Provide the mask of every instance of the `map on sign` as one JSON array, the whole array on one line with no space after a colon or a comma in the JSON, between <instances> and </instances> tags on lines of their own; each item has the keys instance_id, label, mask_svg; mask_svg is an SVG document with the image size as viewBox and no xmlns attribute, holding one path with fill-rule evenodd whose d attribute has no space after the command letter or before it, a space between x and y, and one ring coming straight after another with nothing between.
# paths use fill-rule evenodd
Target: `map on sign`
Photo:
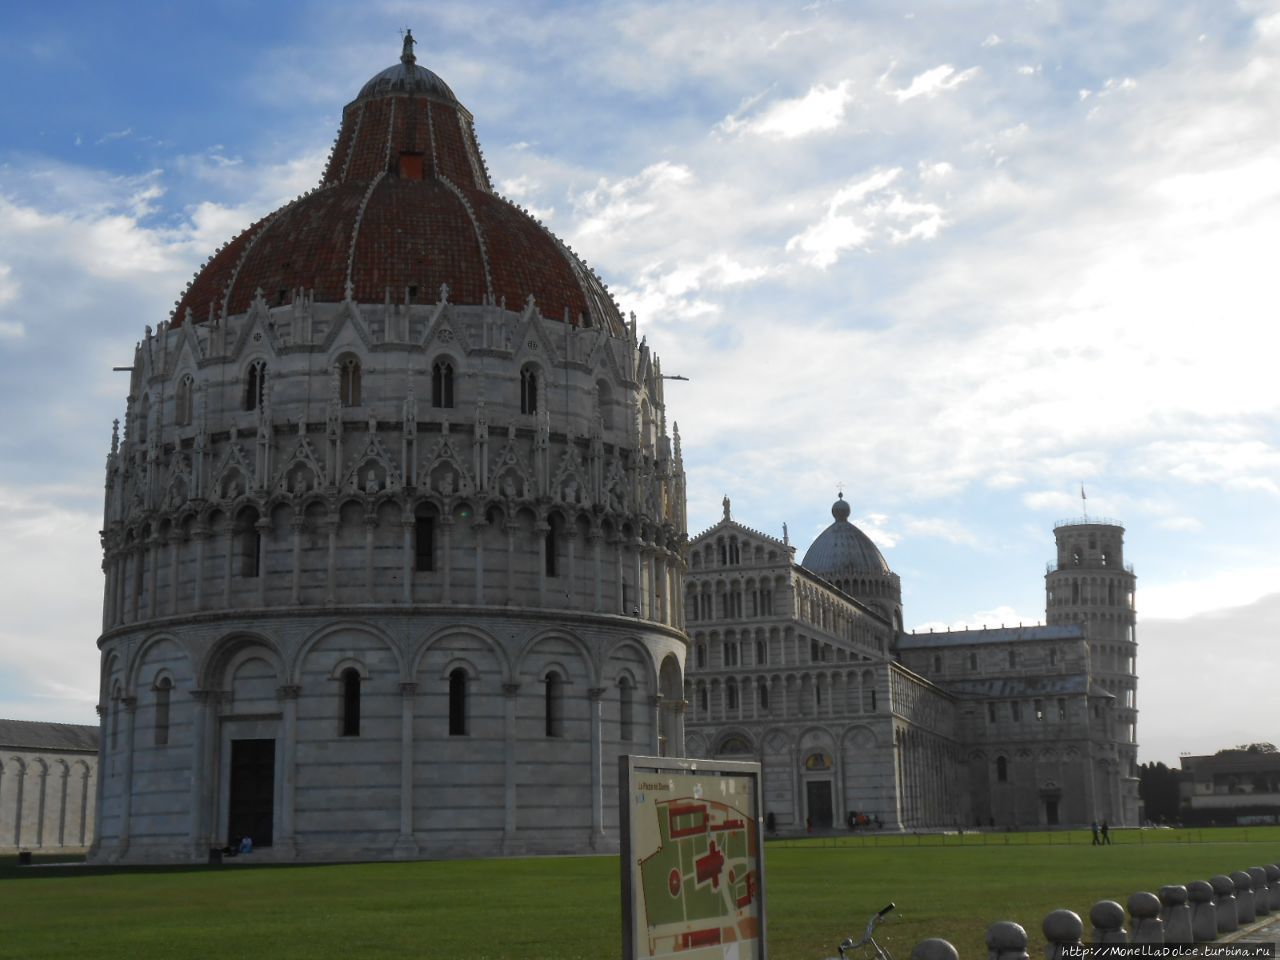
<instances>
[{"instance_id":1,"label":"map on sign","mask_svg":"<svg viewBox=\"0 0 1280 960\"><path fill-rule=\"evenodd\" d=\"M756 778L665 770L634 773L630 814L636 957L671 957L686 960L752 960L761 956L761 883L756 814Z\"/></svg>"}]
</instances>

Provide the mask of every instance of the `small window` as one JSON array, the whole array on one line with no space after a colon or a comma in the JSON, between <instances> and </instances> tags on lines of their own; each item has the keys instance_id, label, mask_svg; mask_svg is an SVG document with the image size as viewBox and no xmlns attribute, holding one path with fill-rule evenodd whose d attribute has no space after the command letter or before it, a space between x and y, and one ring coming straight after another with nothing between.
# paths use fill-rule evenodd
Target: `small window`
<instances>
[{"instance_id":1,"label":"small window","mask_svg":"<svg viewBox=\"0 0 1280 960\"><path fill-rule=\"evenodd\" d=\"M738 692L736 683L730 681L726 686L726 705L728 710L737 710L738 706Z\"/></svg>"},{"instance_id":2,"label":"small window","mask_svg":"<svg viewBox=\"0 0 1280 960\"><path fill-rule=\"evenodd\" d=\"M545 576L554 578L558 576L558 550L559 528L561 521L557 514L549 518L548 525L544 538L544 564Z\"/></svg>"},{"instance_id":3,"label":"small window","mask_svg":"<svg viewBox=\"0 0 1280 960\"><path fill-rule=\"evenodd\" d=\"M1042 700L1036 699L1034 702L1034 712L1036 721L1044 721L1044 705Z\"/></svg>"},{"instance_id":4,"label":"small window","mask_svg":"<svg viewBox=\"0 0 1280 960\"><path fill-rule=\"evenodd\" d=\"M700 711L705 716L709 710L708 691L705 685L699 685L698 690L698 703Z\"/></svg>"},{"instance_id":5,"label":"small window","mask_svg":"<svg viewBox=\"0 0 1280 960\"><path fill-rule=\"evenodd\" d=\"M354 357L348 356L339 360L338 369L340 384L340 402L343 407L352 407L359 406L362 402L362 371L360 361Z\"/></svg>"},{"instance_id":6,"label":"small window","mask_svg":"<svg viewBox=\"0 0 1280 960\"><path fill-rule=\"evenodd\" d=\"M769 691L767 685L762 681L758 688L759 694L758 698L760 708L766 712L769 708Z\"/></svg>"},{"instance_id":7,"label":"small window","mask_svg":"<svg viewBox=\"0 0 1280 960\"><path fill-rule=\"evenodd\" d=\"M706 664L706 647L704 643L700 642L695 645L695 662L696 668L705 668Z\"/></svg>"},{"instance_id":8,"label":"small window","mask_svg":"<svg viewBox=\"0 0 1280 960\"><path fill-rule=\"evenodd\" d=\"M239 523L240 528L238 537L240 546L240 575L247 578L258 578L261 573L261 562L263 547L261 532L258 527L258 517L255 511L247 511L241 515Z\"/></svg>"},{"instance_id":9,"label":"small window","mask_svg":"<svg viewBox=\"0 0 1280 960\"><path fill-rule=\"evenodd\" d=\"M935 673L940 673L942 669L942 659L941 655L935 654L933 658L933 669Z\"/></svg>"},{"instance_id":10,"label":"small window","mask_svg":"<svg viewBox=\"0 0 1280 960\"><path fill-rule=\"evenodd\" d=\"M767 665L767 643L763 640L756 640L756 665Z\"/></svg>"},{"instance_id":11,"label":"small window","mask_svg":"<svg viewBox=\"0 0 1280 960\"><path fill-rule=\"evenodd\" d=\"M452 364L446 360L439 360L432 365L432 404L434 408L449 409L454 408L454 373Z\"/></svg>"},{"instance_id":12,"label":"small window","mask_svg":"<svg viewBox=\"0 0 1280 960\"><path fill-rule=\"evenodd\" d=\"M1066 712L1066 700L1061 698L1057 700L1057 709L1058 719L1061 723L1067 719Z\"/></svg>"},{"instance_id":13,"label":"small window","mask_svg":"<svg viewBox=\"0 0 1280 960\"><path fill-rule=\"evenodd\" d=\"M1008 764L1005 756L998 756L996 762L997 781L1003 783L1008 781Z\"/></svg>"},{"instance_id":14,"label":"small window","mask_svg":"<svg viewBox=\"0 0 1280 960\"><path fill-rule=\"evenodd\" d=\"M558 673L552 671L545 676L544 707L545 737L563 737L563 682Z\"/></svg>"},{"instance_id":15,"label":"small window","mask_svg":"<svg viewBox=\"0 0 1280 960\"><path fill-rule=\"evenodd\" d=\"M976 671L978 668L978 658L976 652L971 652L969 655L969 667L971 671Z\"/></svg>"},{"instance_id":16,"label":"small window","mask_svg":"<svg viewBox=\"0 0 1280 960\"><path fill-rule=\"evenodd\" d=\"M461 668L457 668L449 673L449 736L464 736L468 734L467 713L467 696L468 678L466 672Z\"/></svg>"},{"instance_id":17,"label":"small window","mask_svg":"<svg viewBox=\"0 0 1280 960\"><path fill-rule=\"evenodd\" d=\"M1011 719L1015 722L1019 722L1021 719L1021 704L1017 701L1013 701L1010 703L1011 713Z\"/></svg>"},{"instance_id":18,"label":"small window","mask_svg":"<svg viewBox=\"0 0 1280 960\"><path fill-rule=\"evenodd\" d=\"M1015 668L1017 663L1016 651L1010 650L1008 653L1008 666L1011 668Z\"/></svg>"},{"instance_id":19,"label":"small window","mask_svg":"<svg viewBox=\"0 0 1280 960\"><path fill-rule=\"evenodd\" d=\"M416 516L415 521L415 569L419 571L430 571L434 569L434 518L430 516Z\"/></svg>"},{"instance_id":20,"label":"small window","mask_svg":"<svg viewBox=\"0 0 1280 960\"><path fill-rule=\"evenodd\" d=\"M260 409L263 404L265 396L265 385L267 370L265 360L256 360L249 365L245 381L245 389L243 397L243 409L249 411Z\"/></svg>"},{"instance_id":21,"label":"small window","mask_svg":"<svg viewBox=\"0 0 1280 960\"><path fill-rule=\"evenodd\" d=\"M520 405L522 414L532 414L538 411L538 375L535 368L527 366L521 370L521 390Z\"/></svg>"},{"instance_id":22,"label":"small window","mask_svg":"<svg viewBox=\"0 0 1280 960\"><path fill-rule=\"evenodd\" d=\"M814 663L820 662L821 658L821 653L820 646L817 640L811 640L810 647L810 661Z\"/></svg>"},{"instance_id":23,"label":"small window","mask_svg":"<svg viewBox=\"0 0 1280 960\"><path fill-rule=\"evenodd\" d=\"M997 708L995 702L988 702L987 707L988 719L989 723L994 724L997 722Z\"/></svg>"},{"instance_id":24,"label":"small window","mask_svg":"<svg viewBox=\"0 0 1280 960\"><path fill-rule=\"evenodd\" d=\"M1057 666L1057 652L1056 648L1051 648L1049 651L1049 662L1050 666Z\"/></svg>"},{"instance_id":25,"label":"small window","mask_svg":"<svg viewBox=\"0 0 1280 960\"><path fill-rule=\"evenodd\" d=\"M401 179L424 180L424 154L414 152L402 152L399 156L398 172Z\"/></svg>"},{"instance_id":26,"label":"small window","mask_svg":"<svg viewBox=\"0 0 1280 960\"><path fill-rule=\"evenodd\" d=\"M342 695L342 736L356 737L360 735L361 683L361 676L355 668L348 668L341 673Z\"/></svg>"},{"instance_id":27,"label":"small window","mask_svg":"<svg viewBox=\"0 0 1280 960\"><path fill-rule=\"evenodd\" d=\"M613 412L612 389L606 380L599 380L597 384L597 404L600 414L602 425L605 429L611 429L613 425Z\"/></svg>"},{"instance_id":28,"label":"small window","mask_svg":"<svg viewBox=\"0 0 1280 960\"><path fill-rule=\"evenodd\" d=\"M169 741L170 713L170 701L172 682L168 677L161 677L155 684L155 715L154 742L156 746L166 746Z\"/></svg>"}]
</instances>

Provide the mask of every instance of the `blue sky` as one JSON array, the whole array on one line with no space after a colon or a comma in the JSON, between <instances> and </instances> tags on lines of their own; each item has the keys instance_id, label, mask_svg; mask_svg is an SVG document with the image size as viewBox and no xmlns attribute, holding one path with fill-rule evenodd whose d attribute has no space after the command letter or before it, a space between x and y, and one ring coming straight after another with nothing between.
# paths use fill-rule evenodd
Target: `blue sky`
<instances>
[{"instance_id":1,"label":"blue sky","mask_svg":"<svg viewBox=\"0 0 1280 960\"><path fill-rule=\"evenodd\" d=\"M144 325L161 321L198 263L246 224L317 183L344 104L400 51L399 27L413 27L420 61L441 75L470 109L500 191L535 211L600 271L681 383L667 392L686 447L692 533L716 521L726 492L740 521L776 535L786 522L800 554L828 522L837 484L901 577L910 627L1040 621L1053 521L1079 515L1082 481L1091 514L1122 519L1138 581L1141 758L1162 759L1280 735L1269 715L1280 618L1280 394L1275 385L1280 186L1280 6L1273 2L829 2L733 3L238 3L4 5L0 16L0 270L0 602L0 715L91 722L101 590L98 545L103 456L127 385L110 367L127 362Z\"/></svg>"}]
</instances>

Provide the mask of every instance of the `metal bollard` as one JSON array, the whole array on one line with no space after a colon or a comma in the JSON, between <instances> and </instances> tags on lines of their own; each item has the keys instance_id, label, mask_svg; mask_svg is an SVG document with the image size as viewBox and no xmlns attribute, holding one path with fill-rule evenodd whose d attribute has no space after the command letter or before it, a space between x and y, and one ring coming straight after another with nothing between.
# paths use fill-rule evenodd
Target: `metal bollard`
<instances>
[{"instance_id":1,"label":"metal bollard","mask_svg":"<svg viewBox=\"0 0 1280 960\"><path fill-rule=\"evenodd\" d=\"M1255 903L1253 892L1253 880L1249 873L1242 870L1233 872L1230 876L1234 884L1237 909L1237 924L1244 924L1253 922L1256 918Z\"/></svg>"},{"instance_id":2,"label":"metal bollard","mask_svg":"<svg viewBox=\"0 0 1280 960\"><path fill-rule=\"evenodd\" d=\"M1210 880L1214 893L1217 930L1218 934L1236 931L1238 927L1238 917L1236 908L1235 885L1231 878L1225 875L1214 875Z\"/></svg>"},{"instance_id":3,"label":"metal bollard","mask_svg":"<svg viewBox=\"0 0 1280 960\"><path fill-rule=\"evenodd\" d=\"M1027 949L1028 938L1025 929L1020 925L1011 921L997 921L988 927L986 933L986 941L989 951L989 960L1029 960Z\"/></svg>"},{"instance_id":4,"label":"metal bollard","mask_svg":"<svg viewBox=\"0 0 1280 960\"><path fill-rule=\"evenodd\" d=\"M911 953L911 960L959 960L958 950L947 940L938 938L928 938L916 944Z\"/></svg>"},{"instance_id":5,"label":"metal bollard","mask_svg":"<svg viewBox=\"0 0 1280 960\"><path fill-rule=\"evenodd\" d=\"M1255 866L1246 870L1253 882L1254 907L1256 917L1272 914L1271 903L1271 892L1265 868L1260 866Z\"/></svg>"},{"instance_id":6,"label":"metal bollard","mask_svg":"<svg viewBox=\"0 0 1280 960\"><path fill-rule=\"evenodd\" d=\"M1058 909L1047 914L1042 923L1042 931L1046 939L1045 960L1063 960L1064 950L1069 947L1082 947L1083 921L1075 912L1065 909Z\"/></svg>"},{"instance_id":7,"label":"metal bollard","mask_svg":"<svg viewBox=\"0 0 1280 960\"><path fill-rule=\"evenodd\" d=\"M1188 898L1192 905L1192 931L1194 943L1211 942L1217 938L1216 906L1214 902L1214 889L1208 881L1197 880L1187 883Z\"/></svg>"},{"instance_id":8,"label":"metal bollard","mask_svg":"<svg viewBox=\"0 0 1280 960\"><path fill-rule=\"evenodd\" d=\"M1264 866L1267 875L1270 892L1270 908L1272 913L1280 913L1280 865L1274 864L1269 864Z\"/></svg>"},{"instance_id":9,"label":"metal bollard","mask_svg":"<svg viewBox=\"0 0 1280 960\"><path fill-rule=\"evenodd\" d=\"M1159 898L1154 894L1147 892L1136 892L1128 898L1127 906L1131 922L1130 943L1163 944L1165 940L1163 921L1159 917L1161 905Z\"/></svg>"},{"instance_id":10,"label":"metal bollard","mask_svg":"<svg viewBox=\"0 0 1280 960\"><path fill-rule=\"evenodd\" d=\"M1090 910L1090 920L1092 924L1092 944L1098 945L1127 943L1127 933L1124 928L1125 910L1120 904L1111 900L1103 900L1095 903Z\"/></svg>"},{"instance_id":11,"label":"metal bollard","mask_svg":"<svg viewBox=\"0 0 1280 960\"><path fill-rule=\"evenodd\" d=\"M1164 937L1166 943L1193 943L1192 924L1192 910L1188 905L1188 888L1181 885L1168 885L1161 888L1158 895L1162 905L1161 917L1164 924ZM1208 894L1211 896L1211 887Z\"/></svg>"}]
</instances>

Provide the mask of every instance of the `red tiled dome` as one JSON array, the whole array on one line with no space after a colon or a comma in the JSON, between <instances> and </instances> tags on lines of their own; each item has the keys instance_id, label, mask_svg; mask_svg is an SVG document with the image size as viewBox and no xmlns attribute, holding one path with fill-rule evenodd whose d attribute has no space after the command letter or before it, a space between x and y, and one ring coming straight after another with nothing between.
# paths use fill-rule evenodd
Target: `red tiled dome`
<instances>
[{"instance_id":1,"label":"red tiled dome","mask_svg":"<svg viewBox=\"0 0 1280 960\"><path fill-rule=\"evenodd\" d=\"M532 294L542 315L579 324L604 325L616 336L626 332L621 315L600 280L549 231L524 212L493 192L469 114L438 75L416 65L408 42L400 63L374 76L344 110L342 124L321 185L254 224L219 250L197 275L176 306L173 323L181 324L189 313L195 322L246 311L260 288L269 304L288 302L299 288L313 292L318 303L343 300L348 283L357 302L403 301L408 288L416 291L416 302L435 302L442 284L448 285L450 302L468 304L504 301L515 310Z\"/></svg>"}]
</instances>

